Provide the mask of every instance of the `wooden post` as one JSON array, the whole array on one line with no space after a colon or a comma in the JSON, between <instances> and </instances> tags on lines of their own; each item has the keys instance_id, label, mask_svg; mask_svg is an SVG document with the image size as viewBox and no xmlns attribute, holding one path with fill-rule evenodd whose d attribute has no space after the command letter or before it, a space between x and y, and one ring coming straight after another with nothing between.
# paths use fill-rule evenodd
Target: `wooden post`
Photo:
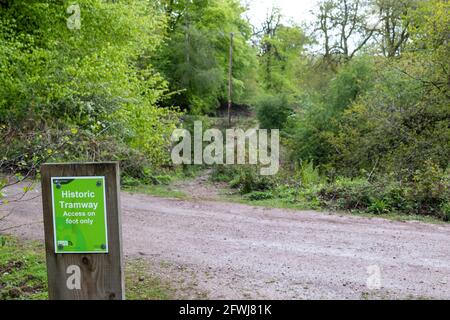
<instances>
[{"instance_id":1,"label":"wooden post","mask_svg":"<svg viewBox=\"0 0 450 320\"><path fill-rule=\"evenodd\" d=\"M58 164L45 164L41 166L41 174L43 209L49 298L59 300L119 300L124 299L124 291L122 256L121 233L120 184L119 166L117 162L109 162L107 163L80 163ZM107 248L107 253L57 253L55 232L54 225L54 215L52 180L56 177L104 177L104 199L105 217L107 222L106 233L107 237L106 244L102 244L102 249Z\"/></svg>"},{"instance_id":2,"label":"wooden post","mask_svg":"<svg viewBox=\"0 0 450 320\"><path fill-rule=\"evenodd\" d=\"M232 74L233 54L233 42L234 32L230 33L230 39L229 58L229 74L228 93L228 123L230 127L231 125L231 118L232 98Z\"/></svg>"}]
</instances>

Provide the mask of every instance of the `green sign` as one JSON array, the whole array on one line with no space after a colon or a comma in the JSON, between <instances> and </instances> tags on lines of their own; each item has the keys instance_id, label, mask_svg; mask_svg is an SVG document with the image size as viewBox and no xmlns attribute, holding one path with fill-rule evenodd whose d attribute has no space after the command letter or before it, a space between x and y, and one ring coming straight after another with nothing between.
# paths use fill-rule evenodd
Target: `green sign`
<instances>
[{"instance_id":1,"label":"green sign","mask_svg":"<svg viewBox=\"0 0 450 320\"><path fill-rule=\"evenodd\" d=\"M51 182L53 212L55 253L108 253L108 248L105 191L105 177L52 177Z\"/></svg>"}]
</instances>

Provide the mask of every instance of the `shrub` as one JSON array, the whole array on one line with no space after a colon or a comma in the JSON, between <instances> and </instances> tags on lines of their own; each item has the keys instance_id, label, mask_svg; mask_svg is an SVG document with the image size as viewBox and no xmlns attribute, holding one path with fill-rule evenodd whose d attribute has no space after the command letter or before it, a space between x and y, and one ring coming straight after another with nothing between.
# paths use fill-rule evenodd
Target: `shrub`
<instances>
[{"instance_id":1,"label":"shrub","mask_svg":"<svg viewBox=\"0 0 450 320\"><path fill-rule=\"evenodd\" d=\"M425 171L417 171L413 181L398 181L389 176L370 182L366 179L361 178L357 179L339 178L334 182L319 188L318 194L321 200L327 205L346 210L359 210L377 214L387 213L391 211L405 214L426 215L433 216L445 220L450 220L450 206L448 202L450 198L450 180L447 173L430 164Z\"/></svg>"},{"instance_id":2,"label":"shrub","mask_svg":"<svg viewBox=\"0 0 450 320\"><path fill-rule=\"evenodd\" d=\"M265 200L274 198L274 196L272 192L270 191L255 191L246 195L246 198L253 201L261 200Z\"/></svg>"},{"instance_id":3,"label":"shrub","mask_svg":"<svg viewBox=\"0 0 450 320\"><path fill-rule=\"evenodd\" d=\"M258 104L257 111L257 116L260 123L261 128L266 129L284 129L288 116L292 114L292 111L288 104L287 97L280 95L277 96L267 96L262 99Z\"/></svg>"},{"instance_id":4,"label":"shrub","mask_svg":"<svg viewBox=\"0 0 450 320\"><path fill-rule=\"evenodd\" d=\"M211 180L214 182L228 182L233 181L238 173L238 169L234 166L216 165L218 166L214 166L211 175Z\"/></svg>"},{"instance_id":5,"label":"shrub","mask_svg":"<svg viewBox=\"0 0 450 320\"><path fill-rule=\"evenodd\" d=\"M412 212L414 208L414 202L410 200L411 188L405 183L401 183L397 181L385 180L379 182L383 189L383 199L389 208L396 211L403 212Z\"/></svg>"},{"instance_id":6,"label":"shrub","mask_svg":"<svg viewBox=\"0 0 450 320\"><path fill-rule=\"evenodd\" d=\"M450 221L450 200L449 202L445 202L441 207L442 219L445 221Z\"/></svg>"},{"instance_id":7,"label":"shrub","mask_svg":"<svg viewBox=\"0 0 450 320\"><path fill-rule=\"evenodd\" d=\"M163 41L164 16L144 1L130 1L112 4L101 1L80 0L80 5L85 8L81 29L76 32L77 36L63 23L66 6L62 1L48 1L44 4L40 1L6 1L0 1L0 92L0 130L4 125L7 129L7 136L4 140L0 132L0 154L11 164L27 171L43 161L91 161L114 160L124 161L123 168L128 175L138 178L149 163L152 167L164 166L169 160L170 135L179 121L179 113L171 108L158 108L168 89L168 84L142 54L152 56ZM57 153L62 142L66 142L63 152ZM78 132L70 134L71 128Z\"/></svg>"},{"instance_id":8,"label":"shrub","mask_svg":"<svg viewBox=\"0 0 450 320\"><path fill-rule=\"evenodd\" d=\"M367 211L375 214L379 214L388 213L389 209L390 209L389 206L385 200L381 199L373 199L370 205L367 209Z\"/></svg>"},{"instance_id":9,"label":"shrub","mask_svg":"<svg viewBox=\"0 0 450 320\"><path fill-rule=\"evenodd\" d=\"M426 164L422 169L416 171L413 180L411 196L415 199L416 205L416 210L418 214L435 215L441 215L440 211L443 205L447 202L450 197L450 177L448 168L446 173L439 166L428 160Z\"/></svg>"},{"instance_id":10,"label":"shrub","mask_svg":"<svg viewBox=\"0 0 450 320\"><path fill-rule=\"evenodd\" d=\"M314 167L313 161L304 161L301 165L299 173L299 178L301 182L301 185L305 187L314 185L318 185L322 184L325 180L321 175L319 171L318 167Z\"/></svg>"},{"instance_id":11,"label":"shrub","mask_svg":"<svg viewBox=\"0 0 450 320\"><path fill-rule=\"evenodd\" d=\"M124 175L126 176L122 176L121 181L122 186L126 186L131 187L137 186L141 184L141 181L138 179L128 176Z\"/></svg>"},{"instance_id":12,"label":"shrub","mask_svg":"<svg viewBox=\"0 0 450 320\"><path fill-rule=\"evenodd\" d=\"M172 178L168 175L158 175L154 177L156 183L154 184L158 184L167 185L171 182Z\"/></svg>"},{"instance_id":13,"label":"shrub","mask_svg":"<svg viewBox=\"0 0 450 320\"><path fill-rule=\"evenodd\" d=\"M226 169L219 169L219 174L216 173L215 180L217 181L218 178L226 178L230 185L230 187L238 189L243 194L247 194L253 191L265 191L270 190L275 187L276 183L275 179L271 176L263 176L259 174L259 168L250 166L242 166L238 167L234 167ZM233 173L233 177L230 182L230 180L228 180Z\"/></svg>"},{"instance_id":14,"label":"shrub","mask_svg":"<svg viewBox=\"0 0 450 320\"><path fill-rule=\"evenodd\" d=\"M293 203L297 202L299 194L299 188L296 188L291 186L287 184L285 184L278 186L275 191L277 198L283 199L285 201L289 203Z\"/></svg>"},{"instance_id":15,"label":"shrub","mask_svg":"<svg viewBox=\"0 0 450 320\"><path fill-rule=\"evenodd\" d=\"M335 182L324 186L319 192L319 194L322 199L331 203L337 204L338 208L347 210L360 209L365 210L371 205L372 199L377 198L374 186L366 179L360 179L338 178Z\"/></svg>"}]
</instances>

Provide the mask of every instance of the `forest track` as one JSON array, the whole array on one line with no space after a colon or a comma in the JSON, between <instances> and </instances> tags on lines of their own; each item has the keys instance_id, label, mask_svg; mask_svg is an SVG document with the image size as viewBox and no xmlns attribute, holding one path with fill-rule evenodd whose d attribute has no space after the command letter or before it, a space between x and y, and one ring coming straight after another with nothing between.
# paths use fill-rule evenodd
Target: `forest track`
<instances>
[{"instance_id":1,"label":"forest track","mask_svg":"<svg viewBox=\"0 0 450 320\"><path fill-rule=\"evenodd\" d=\"M450 224L427 224L419 222L403 222L316 212L266 208L218 201L168 199L124 192L121 196L123 211L123 240L124 252L127 259L143 258L156 267L151 271L175 284L186 283L195 289L188 292L186 298L204 297L222 299L321 299L450 298ZM0 229L23 225L3 232L27 239L43 240L42 214L39 189L26 195L27 201L8 204L2 211L14 210L12 214L0 222ZM8 190L9 197L21 192L18 187Z\"/></svg>"}]
</instances>

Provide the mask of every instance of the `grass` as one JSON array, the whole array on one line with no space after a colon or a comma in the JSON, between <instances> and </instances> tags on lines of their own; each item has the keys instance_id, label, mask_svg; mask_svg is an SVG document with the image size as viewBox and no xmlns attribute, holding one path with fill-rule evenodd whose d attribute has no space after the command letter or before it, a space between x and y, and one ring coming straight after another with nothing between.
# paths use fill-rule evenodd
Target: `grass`
<instances>
[{"instance_id":1,"label":"grass","mask_svg":"<svg viewBox=\"0 0 450 320\"><path fill-rule=\"evenodd\" d=\"M166 198L187 199L190 197L175 185L175 184L180 182L189 180L194 178L202 172L202 166L189 166L183 170L179 170L172 173L168 181L164 183L160 184L147 184L143 183L138 180L133 181L135 184L122 184L122 190L127 192L144 194Z\"/></svg>"},{"instance_id":2,"label":"grass","mask_svg":"<svg viewBox=\"0 0 450 320\"><path fill-rule=\"evenodd\" d=\"M439 224L444 224L449 223L432 216L418 215L412 214L410 215L393 211L387 213L379 214L365 212L363 211L354 210L350 211L338 212L340 213L349 215L358 216L369 218L381 218L395 221L399 221L403 222L408 221L418 221L426 223Z\"/></svg>"},{"instance_id":3,"label":"grass","mask_svg":"<svg viewBox=\"0 0 450 320\"><path fill-rule=\"evenodd\" d=\"M126 287L126 299L131 300L165 300L172 299L174 295L174 291L169 284L154 276L150 276L148 270L148 265L143 259L138 259L127 264L125 269Z\"/></svg>"},{"instance_id":4,"label":"grass","mask_svg":"<svg viewBox=\"0 0 450 320\"><path fill-rule=\"evenodd\" d=\"M169 185L148 185L143 184L136 186L131 186L123 187L123 190L132 193L138 193L167 198L186 199L189 197L185 193Z\"/></svg>"},{"instance_id":5,"label":"grass","mask_svg":"<svg viewBox=\"0 0 450 320\"><path fill-rule=\"evenodd\" d=\"M45 252L43 244L39 242L20 240L15 237L0 235L0 300L42 300L48 298L47 289L47 277L45 259ZM132 300L151 300L174 299L174 291L169 284L161 280L157 277L150 275L147 264L144 260L135 260L126 263L125 270L125 276L126 298Z\"/></svg>"},{"instance_id":6,"label":"grass","mask_svg":"<svg viewBox=\"0 0 450 320\"><path fill-rule=\"evenodd\" d=\"M232 202L244 204L272 208L288 209L299 210L310 210L312 209L317 210L317 208L312 208L310 204L306 202L301 201L293 203L285 200L281 198L275 198L260 200L252 200L247 198L239 193L229 193L223 196L223 200L233 201Z\"/></svg>"},{"instance_id":7,"label":"grass","mask_svg":"<svg viewBox=\"0 0 450 320\"><path fill-rule=\"evenodd\" d=\"M378 214L371 213L358 210L346 211L330 207L322 207L310 201L305 200L300 197L294 202L288 199L275 197L270 199L252 200L241 194L234 189L227 188L220 191L220 197L219 201L231 202L255 206L270 208L288 209L293 210L314 210L320 212L331 212L335 214L351 216L356 216L370 218L381 218L396 221L418 221L426 223L439 224L446 224L444 221L432 216L418 215L408 215L403 213L393 212ZM128 192L146 194L161 197L188 200L190 197L182 191L171 185L140 185L136 186L125 187L124 190Z\"/></svg>"},{"instance_id":8,"label":"grass","mask_svg":"<svg viewBox=\"0 0 450 320\"><path fill-rule=\"evenodd\" d=\"M409 215L392 211L387 213L377 214L362 211L358 210L346 211L330 207L322 207L310 201L308 201L300 197L294 202L286 198L281 198L275 197L270 199L254 200L248 198L244 195L240 194L236 189L227 188L220 190L220 197L219 201L226 201L243 204L263 207L296 210L314 210L320 212L331 212L334 214L372 218L381 218L396 221L418 221L426 223L439 224L443 224L448 223L433 216L417 215ZM174 198L188 200L189 196L182 191L171 185L137 185L139 186L125 187L125 191L152 195L154 196Z\"/></svg>"},{"instance_id":9,"label":"grass","mask_svg":"<svg viewBox=\"0 0 450 320\"><path fill-rule=\"evenodd\" d=\"M20 241L12 237L0 235L0 299L4 300L9 299L47 299L47 277L45 265L45 257L43 245L37 242L31 241Z\"/></svg>"},{"instance_id":10,"label":"grass","mask_svg":"<svg viewBox=\"0 0 450 320\"><path fill-rule=\"evenodd\" d=\"M242 204L270 208L274 208L296 210L312 210L325 213L326 212L330 212L334 214L372 218L379 218L396 221L418 221L426 223L439 224L444 224L449 223L432 216L416 215L410 215L394 212L379 214L370 213L356 210L350 211L345 211L331 208L321 207L304 200L299 199L298 201L293 202L280 198L276 198L261 200L253 200L249 199L237 192L229 192L225 193L222 193L222 201L229 201Z\"/></svg>"}]
</instances>

